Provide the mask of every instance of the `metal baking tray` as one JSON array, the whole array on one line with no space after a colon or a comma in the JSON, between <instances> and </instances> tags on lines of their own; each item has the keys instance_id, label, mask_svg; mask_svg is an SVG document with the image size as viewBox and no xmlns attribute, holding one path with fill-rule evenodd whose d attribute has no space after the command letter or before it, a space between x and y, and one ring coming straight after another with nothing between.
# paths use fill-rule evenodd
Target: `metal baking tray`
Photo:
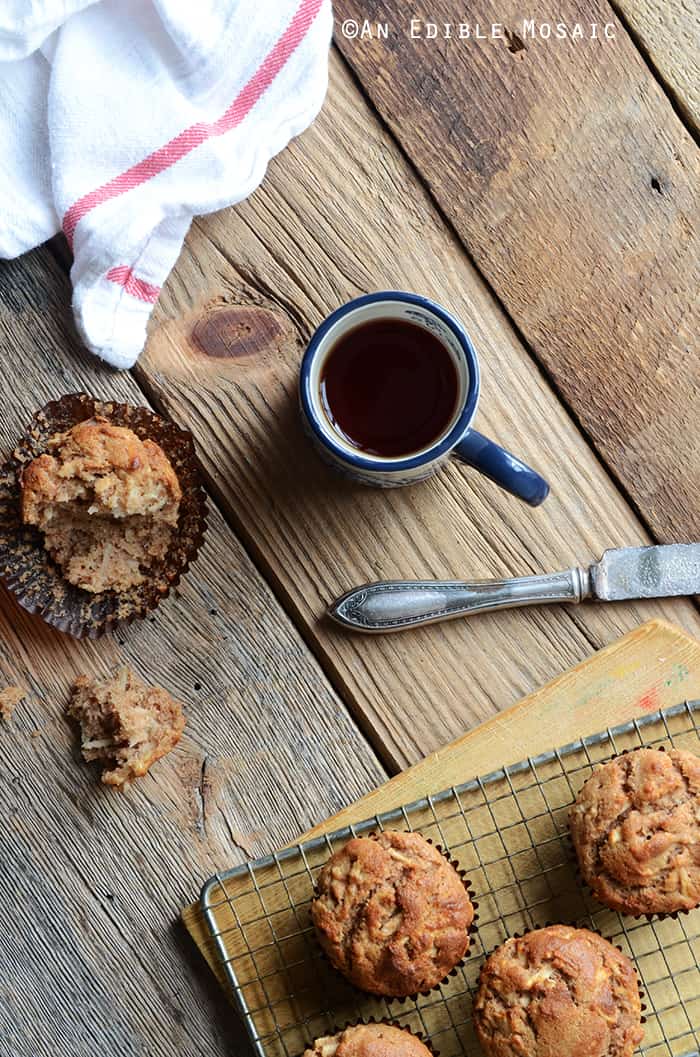
<instances>
[{"instance_id":1,"label":"metal baking tray","mask_svg":"<svg viewBox=\"0 0 700 1057\"><path fill-rule=\"evenodd\" d=\"M595 765L624 750L642 746L672 746L700 751L700 701L682 703L427 797L326 836L309 840L211 878L201 892L201 908L257 1057L299 1057L313 1039L358 1020L389 1018L425 1036L442 1057L478 1057L481 1053L471 1021L472 1002L483 958L511 935L558 920L598 930L632 957L640 976L645 1002L645 1038L638 1052L646 1057L693 1057L700 1052L700 909L662 919L626 918L602 907L579 881L566 823L569 806ZM316 875L330 855L352 836L387 828L416 830L447 851L466 872L478 903L478 927L465 962L437 989L415 999L385 1000L363 995L349 986L325 961L314 937L309 914Z\"/></svg>"}]
</instances>

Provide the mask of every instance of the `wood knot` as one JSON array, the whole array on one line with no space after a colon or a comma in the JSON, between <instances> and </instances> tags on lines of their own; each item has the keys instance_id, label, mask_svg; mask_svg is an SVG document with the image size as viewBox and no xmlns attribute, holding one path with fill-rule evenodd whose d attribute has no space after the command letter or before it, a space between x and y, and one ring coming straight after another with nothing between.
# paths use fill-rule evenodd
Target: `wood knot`
<instances>
[{"instance_id":1,"label":"wood knot","mask_svg":"<svg viewBox=\"0 0 700 1057\"><path fill-rule=\"evenodd\" d=\"M514 32L505 27L505 33L508 49L512 54L516 54L527 49L520 36Z\"/></svg>"},{"instance_id":2,"label":"wood knot","mask_svg":"<svg viewBox=\"0 0 700 1057\"><path fill-rule=\"evenodd\" d=\"M270 310L252 306L239 306L232 308L218 309L197 320L192 328L191 337L198 349L208 356L216 358L246 358L264 352L281 349L285 336L285 328L279 318Z\"/></svg>"}]
</instances>

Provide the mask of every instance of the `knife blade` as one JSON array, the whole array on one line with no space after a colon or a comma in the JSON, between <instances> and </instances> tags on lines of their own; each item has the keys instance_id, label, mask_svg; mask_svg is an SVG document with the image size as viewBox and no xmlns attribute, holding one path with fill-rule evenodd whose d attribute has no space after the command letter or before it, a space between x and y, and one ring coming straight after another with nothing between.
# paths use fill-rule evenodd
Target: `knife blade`
<instances>
[{"instance_id":1,"label":"knife blade","mask_svg":"<svg viewBox=\"0 0 700 1057\"><path fill-rule=\"evenodd\" d=\"M700 592L700 543L688 544L676 544L609 550L604 553L599 563L590 567L590 571L594 597L604 601L616 601L628 599L692 595Z\"/></svg>"},{"instance_id":2,"label":"knife blade","mask_svg":"<svg viewBox=\"0 0 700 1057\"><path fill-rule=\"evenodd\" d=\"M573 568L559 573L498 580L472 581L382 581L363 585L346 593L328 608L329 616L344 627L367 633L387 633L476 613L536 604L577 603L587 599L602 601L619 601L632 599L692 595L700 593L700 543L690 543L606 550L599 562L587 568Z\"/></svg>"}]
</instances>

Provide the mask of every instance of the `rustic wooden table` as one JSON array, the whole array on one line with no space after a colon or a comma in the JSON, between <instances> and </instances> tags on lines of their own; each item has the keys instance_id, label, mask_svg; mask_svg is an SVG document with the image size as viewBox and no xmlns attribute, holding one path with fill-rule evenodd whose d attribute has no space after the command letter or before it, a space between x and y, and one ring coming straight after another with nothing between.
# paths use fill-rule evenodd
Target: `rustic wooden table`
<instances>
[{"instance_id":1,"label":"rustic wooden table","mask_svg":"<svg viewBox=\"0 0 700 1057\"><path fill-rule=\"evenodd\" d=\"M74 643L28 616L0 591L0 681L26 685L32 693L0 735L3 812L0 828L0 1040L9 1057L219 1056L247 1052L235 1019L175 921L210 873L281 844L453 737L474 726L646 618L662 615L698 635L700 616L692 600L506 612L384 639L346 636L321 620L327 602L350 585L373 578L518 575L588 562L609 546L700 537L700 360L697 347L699 121L698 16L687 0L560 0L557 18L614 24L615 41L522 40L522 4L484 0L479 15L509 28L507 40L411 40L399 0L337 0L336 19L390 21L388 40L337 39L327 105L314 127L272 164L265 185L240 207L196 221L157 310L146 353L132 374L113 374L84 353L70 323L67 249L59 240L0 268L1 442L6 453L36 406L76 389L154 406L195 432L211 495L211 523L204 551L182 586L152 619L100 643ZM349 486L318 462L301 435L294 392L301 351L313 328L338 304L364 291L391 286L430 294L463 317L484 359L484 393L479 419L486 431L542 469L552 482L552 497L538 510L526 508L466 468L455 466L415 489L386 493ZM123 659L185 700L190 720L181 747L124 795L100 786L82 762L63 713L71 681L79 671L105 673ZM436 23L460 21L458 4L434 0L430 16ZM554 13L537 0L531 14L543 22Z\"/></svg>"}]
</instances>

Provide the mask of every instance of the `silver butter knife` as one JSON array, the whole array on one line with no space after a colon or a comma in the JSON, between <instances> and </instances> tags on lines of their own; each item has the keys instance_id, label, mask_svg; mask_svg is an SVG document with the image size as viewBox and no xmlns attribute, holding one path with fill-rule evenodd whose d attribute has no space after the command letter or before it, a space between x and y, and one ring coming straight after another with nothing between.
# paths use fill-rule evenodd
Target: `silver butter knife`
<instances>
[{"instance_id":1,"label":"silver butter knife","mask_svg":"<svg viewBox=\"0 0 700 1057\"><path fill-rule=\"evenodd\" d=\"M384 581L367 584L349 591L329 607L329 615L344 627L367 633L392 632L471 614L521 606L560 603L578 603L586 599L610 601L700 594L700 543L691 543L607 550L600 561L588 568L574 568L554 574L499 580L475 581Z\"/></svg>"}]
</instances>

